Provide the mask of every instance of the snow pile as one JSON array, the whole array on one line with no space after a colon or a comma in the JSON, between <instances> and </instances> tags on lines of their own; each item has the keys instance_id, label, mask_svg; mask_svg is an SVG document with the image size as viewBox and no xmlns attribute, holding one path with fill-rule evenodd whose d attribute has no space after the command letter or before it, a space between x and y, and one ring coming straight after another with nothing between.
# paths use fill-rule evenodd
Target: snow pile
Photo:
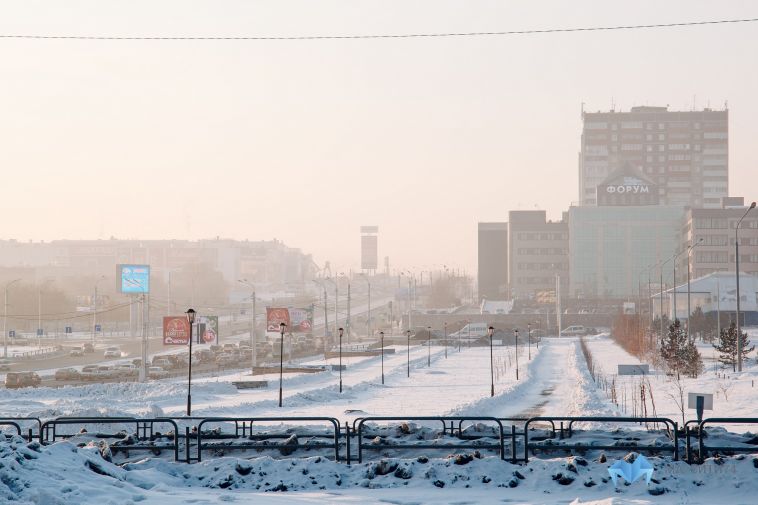
<instances>
[{"instance_id":1,"label":"snow pile","mask_svg":"<svg viewBox=\"0 0 758 505\"><path fill-rule=\"evenodd\" d=\"M58 505L87 504L186 503L190 497L203 503L219 503L227 501L260 502L261 492L287 492L289 502L317 496L323 501L337 494L361 493L363 488L373 493L361 503L378 503L383 494L372 494L380 490L402 489L404 498L415 503L439 503L443 496L477 496L479 502L520 501L546 503L588 503L612 498L637 503L678 503L686 497L688 503L747 503L758 490L758 459L743 456L710 458L702 465L689 465L666 458L650 457L654 470L652 484L620 482L615 488L607 471L614 461L602 454L592 459L577 457L532 460L529 465L516 465L475 452L455 452L436 458L421 456L411 459L386 458L349 466L320 457L289 459L257 458L253 459L221 458L190 465L150 458L118 466L109 461L111 452L107 446L95 442L80 448L66 441L45 447L23 441L20 437L0 437L0 500L5 503ZM470 490L476 494L447 494L448 490ZM446 489L445 495L436 494L438 489Z\"/></svg>"}]
</instances>

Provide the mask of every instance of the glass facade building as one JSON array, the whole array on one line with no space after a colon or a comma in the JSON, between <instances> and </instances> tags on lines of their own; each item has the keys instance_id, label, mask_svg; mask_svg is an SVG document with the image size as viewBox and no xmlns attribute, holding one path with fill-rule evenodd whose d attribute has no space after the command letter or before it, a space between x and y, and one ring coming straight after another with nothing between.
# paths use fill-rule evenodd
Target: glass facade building
<instances>
[{"instance_id":1,"label":"glass facade building","mask_svg":"<svg viewBox=\"0 0 758 505\"><path fill-rule=\"evenodd\" d=\"M571 207L569 212L570 296L586 298L635 298L641 293L645 297L647 292L648 272L651 266L672 256L678 247L682 223L685 212L684 206L647 206ZM653 268L651 272L652 281L657 286L660 282L660 270ZM664 283L671 283L670 262L664 273Z\"/></svg>"}]
</instances>

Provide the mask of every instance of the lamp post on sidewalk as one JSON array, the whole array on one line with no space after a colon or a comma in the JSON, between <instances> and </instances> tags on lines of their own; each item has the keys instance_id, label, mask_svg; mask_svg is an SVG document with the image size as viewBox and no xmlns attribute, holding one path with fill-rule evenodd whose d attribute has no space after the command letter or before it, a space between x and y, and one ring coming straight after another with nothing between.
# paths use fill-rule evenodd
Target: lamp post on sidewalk
<instances>
[{"instance_id":1,"label":"lamp post on sidewalk","mask_svg":"<svg viewBox=\"0 0 758 505\"><path fill-rule=\"evenodd\" d=\"M341 394L343 390L342 375L342 341L344 330L341 326L338 330L339 340L339 391Z\"/></svg>"},{"instance_id":2,"label":"lamp post on sidewalk","mask_svg":"<svg viewBox=\"0 0 758 505\"><path fill-rule=\"evenodd\" d=\"M192 368L192 348L193 338L192 329L194 324L196 312L194 309L190 308L186 312L186 317L189 324L189 349L188 372L188 384L187 403L187 407L186 411L188 417L191 416L191 390Z\"/></svg>"},{"instance_id":3,"label":"lamp post on sidewalk","mask_svg":"<svg viewBox=\"0 0 758 505\"><path fill-rule=\"evenodd\" d=\"M741 334L740 311L740 283L739 260L739 229L742 221L752 209L756 208L756 202L752 202L751 204L744 214L739 220L735 228L735 263L736 285L736 319L737 341L737 362L738 366L737 371L742 372L742 343Z\"/></svg>"},{"instance_id":4,"label":"lamp post on sidewalk","mask_svg":"<svg viewBox=\"0 0 758 505\"><path fill-rule=\"evenodd\" d=\"M4 324L3 328L4 336L4 358L7 358L8 354L8 337L7 322L8 300L8 291L10 286L15 283L22 280L19 278L8 282L5 286L4 293Z\"/></svg>"},{"instance_id":5,"label":"lamp post on sidewalk","mask_svg":"<svg viewBox=\"0 0 758 505\"><path fill-rule=\"evenodd\" d=\"M494 370L493 347L493 343L494 327L489 326L488 330L488 334L490 342L490 358L491 380L491 397L494 397Z\"/></svg>"},{"instance_id":6,"label":"lamp post on sidewalk","mask_svg":"<svg viewBox=\"0 0 758 505\"><path fill-rule=\"evenodd\" d=\"M515 351L516 359L515 357L516 365L516 379L518 382L519 378L519 374L518 355L518 345L519 331L518 329L514 329L515 341Z\"/></svg>"},{"instance_id":7,"label":"lamp post on sidewalk","mask_svg":"<svg viewBox=\"0 0 758 505\"><path fill-rule=\"evenodd\" d=\"M380 330L381 348L381 382L383 386L385 382L384 371L384 332Z\"/></svg>"},{"instance_id":8,"label":"lamp post on sidewalk","mask_svg":"<svg viewBox=\"0 0 758 505\"><path fill-rule=\"evenodd\" d=\"M406 332L407 340L407 376L409 379L410 375L410 341L411 331L409 328Z\"/></svg>"},{"instance_id":9,"label":"lamp post on sidewalk","mask_svg":"<svg viewBox=\"0 0 758 505\"><path fill-rule=\"evenodd\" d=\"M431 345L431 327L429 326L427 327L428 335L427 343L428 351L428 367L430 367L430 363Z\"/></svg>"},{"instance_id":10,"label":"lamp post on sidewalk","mask_svg":"<svg viewBox=\"0 0 758 505\"><path fill-rule=\"evenodd\" d=\"M283 373L283 342L285 331L287 325L283 321L280 325L280 369L279 392L279 401L278 406L282 408L282 395Z\"/></svg>"},{"instance_id":11,"label":"lamp post on sidewalk","mask_svg":"<svg viewBox=\"0 0 758 505\"><path fill-rule=\"evenodd\" d=\"M252 290L251 297L252 310L251 317L250 339L252 348L251 367L251 375L253 375L257 360L257 347L255 326L256 308L256 290L254 285L247 281L247 279L239 279L238 282L248 287Z\"/></svg>"},{"instance_id":12,"label":"lamp post on sidewalk","mask_svg":"<svg viewBox=\"0 0 758 505\"><path fill-rule=\"evenodd\" d=\"M528 334L528 360L531 360L531 323L529 323L527 324Z\"/></svg>"}]
</instances>

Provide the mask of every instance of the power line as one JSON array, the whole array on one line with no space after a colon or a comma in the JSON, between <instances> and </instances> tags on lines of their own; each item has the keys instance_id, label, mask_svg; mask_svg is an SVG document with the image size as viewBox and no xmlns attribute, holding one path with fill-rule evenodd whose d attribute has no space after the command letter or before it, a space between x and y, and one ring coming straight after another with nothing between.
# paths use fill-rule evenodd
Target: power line
<instances>
[{"instance_id":1,"label":"power line","mask_svg":"<svg viewBox=\"0 0 758 505\"><path fill-rule=\"evenodd\" d=\"M758 18L746 18L742 19L714 20L668 23L589 27L559 28L501 31L423 33L397 34L320 35L284 36L123 36L97 35L48 35L26 34L0 34L0 39L84 40L107 41L289 41L314 40L390 39L425 38L473 37L546 34L561 33L589 32L652 29L745 23L757 22Z\"/></svg>"}]
</instances>

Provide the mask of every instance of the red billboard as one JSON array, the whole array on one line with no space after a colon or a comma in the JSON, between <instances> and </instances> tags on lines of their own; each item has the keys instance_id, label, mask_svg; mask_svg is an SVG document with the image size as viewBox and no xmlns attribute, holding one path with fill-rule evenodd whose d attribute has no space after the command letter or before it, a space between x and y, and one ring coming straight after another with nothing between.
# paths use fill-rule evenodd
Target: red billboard
<instances>
[{"instance_id":1,"label":"red billboard","mask_svg":"<svg viewBox=\"0 0 758 505\"><path fill-rule=\"evenodd\" d=\"M267 332L280 332L280 324L283 323L289 328L290 324L290 319L289 310L286 308L274 308L266 307L267 321Z\"/></svg>"},{"instance_id":2,"label":"red billboard","mask_svg":"<svg viewBox=\"0 0 758 505\"><path fill-rule=\"evenodd\" d=\"M185 345L189 344L190 332L190 326L185 316L168 316L163 318L163 345Z\"/></svg>"}]
</instances>

